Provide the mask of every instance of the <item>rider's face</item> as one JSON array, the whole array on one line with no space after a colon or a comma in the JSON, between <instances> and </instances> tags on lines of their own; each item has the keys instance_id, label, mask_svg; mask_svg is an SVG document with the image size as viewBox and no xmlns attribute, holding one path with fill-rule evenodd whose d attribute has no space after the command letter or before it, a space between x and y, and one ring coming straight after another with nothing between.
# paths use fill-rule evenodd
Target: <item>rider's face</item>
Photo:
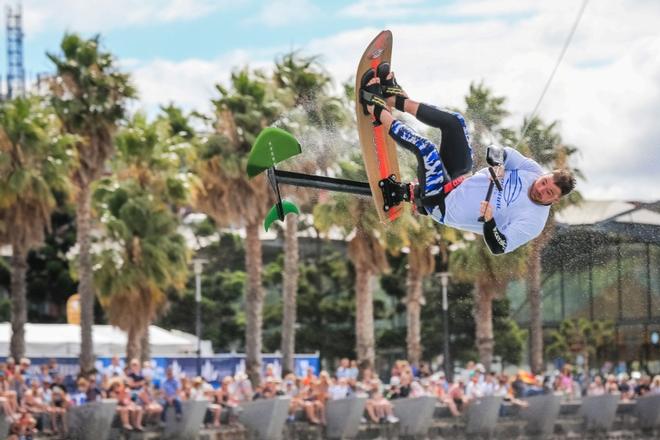
<instances>
[{"instance_id":1,"label":"rider's face","mask_svg":"<svg viewBox=\"0 0 660 440\"><path fill-rule=\"evenodd\" d=\"M547 174L538 178L534 183L530 192L531 198L538 203L546 205L552 204L560 199L561 195L561 190L554 182L552 174Z\"/></svg>"}]
</instances>

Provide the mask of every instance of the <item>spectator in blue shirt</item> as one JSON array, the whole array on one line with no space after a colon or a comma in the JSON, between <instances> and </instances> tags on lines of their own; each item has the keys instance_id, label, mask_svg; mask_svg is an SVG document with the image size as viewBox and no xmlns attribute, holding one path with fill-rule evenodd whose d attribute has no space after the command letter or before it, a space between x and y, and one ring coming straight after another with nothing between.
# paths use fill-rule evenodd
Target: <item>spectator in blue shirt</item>
<instances>
[{"instance_id":1,"label":"spectator in blue shirt","mask_svg":"<svg viewBox=\"0 0 660 440\"><path fill-rule=\"evenodd\" d=\"M170 406L174 407L177 419L180 420L182 416L182 412L181 401L179 396L180 386L180 382L174 376L172 368L168 367L166 371L166 379L162 382L163 398L163 410L161 414L161 421L165 423L167 411Z\"/></svg>"}]
</instances>

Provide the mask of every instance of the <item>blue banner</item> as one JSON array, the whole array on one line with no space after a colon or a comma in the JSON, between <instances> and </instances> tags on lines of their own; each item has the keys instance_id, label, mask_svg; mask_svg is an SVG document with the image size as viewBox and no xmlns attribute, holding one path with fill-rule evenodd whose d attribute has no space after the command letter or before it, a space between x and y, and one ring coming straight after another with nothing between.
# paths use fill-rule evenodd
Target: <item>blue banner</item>
<instances>
[{"instance_id":1,"label":"blue banner","mask_svg":"<svg viewBox=\"0 0 660 440\"><path fill-rule=\"evenodd\" d=\"M226 376L234 376L241 373L245 373L245 354L222 354L210 357L201 357L201 376L215 386ZM165 370L170 366L178 378L182 373L189 377L195 377L197 373L197 357L154 357L150 363L153 370L154 381L158 381L165 376ZM79 373L79 358L75 357L59 358L31 358L31 371L38 375L40 365L47 364L54 359L57 363L57 370L59 374L72 379ZM310 367L313 371L317 376L320 371L320 359L318 354L295 354L294 359L294 369L297 376L304 376ZM262 375L269 369L275 377L281 377L281 355L265 354L262 358ZM111 358L107 357L97 358L95 365L101 375L111 363ZM121 357L121 366L125 367L125 359Z\"/></svg>"}]
</instances>

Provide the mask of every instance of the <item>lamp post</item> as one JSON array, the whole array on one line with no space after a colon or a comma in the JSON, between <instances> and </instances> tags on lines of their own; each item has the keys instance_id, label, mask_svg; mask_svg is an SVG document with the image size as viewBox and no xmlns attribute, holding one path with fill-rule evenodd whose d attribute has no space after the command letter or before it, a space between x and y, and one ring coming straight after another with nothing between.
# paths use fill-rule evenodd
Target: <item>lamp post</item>
<instances>
[{"instance_id":1,"label":"lamp post","mask_svg":"<svg viewBox=\"0 0 660 440\"><path fill-rule=\"evenodd\" d=\"M197 376L201 376L201 302L201 277L203 265L207 261L203 259L193 259L193 267L195 275L195 282L196 286L195 293L195 332L197 339L197 348L196 352L197 360L196 364Z\"/></svg>"},{"instance_id":2,"label":"lamp post","mask_svg":"<svg viewBox=\"0 0 660 440\"><path fill-rule=\"evenodd\" d=\"M448 306L447 291L449 278L451 274L448 272L440 272L439 274L442 288L442 302L443 318L444 352L444 366L446 379L450 384L453 380L453 366L450 358L449 343Z\"/></svg>"}]
</instances>

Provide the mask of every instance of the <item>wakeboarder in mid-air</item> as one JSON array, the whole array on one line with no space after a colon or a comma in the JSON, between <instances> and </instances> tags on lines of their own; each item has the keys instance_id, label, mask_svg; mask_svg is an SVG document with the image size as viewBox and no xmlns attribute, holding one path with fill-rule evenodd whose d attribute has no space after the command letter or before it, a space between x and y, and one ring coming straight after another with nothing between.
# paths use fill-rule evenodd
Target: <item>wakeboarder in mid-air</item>
<instances>
[{"instance_id":1,"label":"wakeboarder in mid-air","mask_svg":"<svg viewBox=\"0 0 660 440\"><path fill-rule=\"evenodd\" d=\"M544 171L538 163L508 146L499 151L501 160L494 175L487 167L472 174L472 153L467 125L461 113L447 111L412 100L397 82L388 63L383 62L363 75L361 81L360 100L364 111L372 115L375 124L382 124L385 132L399 145L414 154L418 162L418 186L402 183L401 193L406 201L415 201L420 213L429 215L441 224L482 235L492 254L508 253L535 238L543 231L551 206L575 188L575 177L567 170ZM421 136L392 115L392 108L410 114L422 123L441 130L442 138L439 149L430 141ZM494 177L499 180L497 193L493 195L493 204L483 198L487 191L490 197Z\"/></svg>"}]
</instances>

